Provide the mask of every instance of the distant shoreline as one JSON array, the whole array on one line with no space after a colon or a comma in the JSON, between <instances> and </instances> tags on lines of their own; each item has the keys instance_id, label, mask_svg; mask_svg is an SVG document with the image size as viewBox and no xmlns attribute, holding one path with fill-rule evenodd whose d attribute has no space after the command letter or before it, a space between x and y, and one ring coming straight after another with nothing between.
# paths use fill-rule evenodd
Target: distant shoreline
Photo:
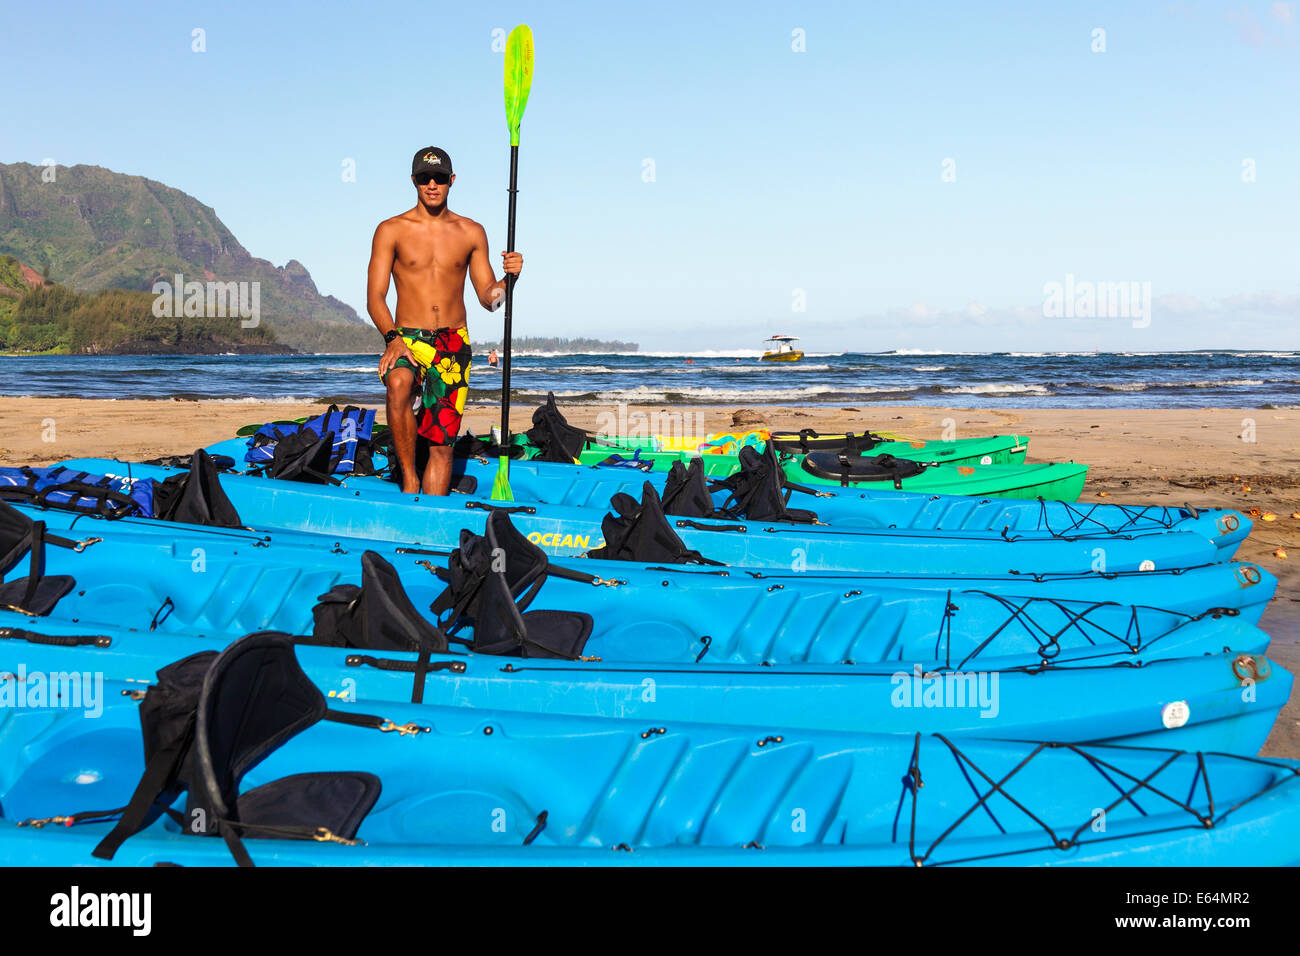
<instances>
[{"instance_id":1,"label":"distant shoreline","mask_svg":"<svg viewBox=\"0 0 1300 956\"><path fill-rule=\"evenodd\" d=\"M521 405L537 406L553 393L561 407L798 405L829 410L885 406L1025 408L1240 408L1264 411L1300 407L1300 352L1184 354L1118 357L942 354L933 356L845 354L772 364L743 349L726 355L646 353L560 353L528 349L511 354L511 401ZM377 372L381 340L374 338L363 351L295 353L235 350L91 355L62 352L0 356L0 395L46 397L266 400L282 404L325 402L378 405L385 397ZM504 367L490 368L482 345L475 348L469 380L471 406L493 406L501 401Z\"/></svg>"}]
</instances>

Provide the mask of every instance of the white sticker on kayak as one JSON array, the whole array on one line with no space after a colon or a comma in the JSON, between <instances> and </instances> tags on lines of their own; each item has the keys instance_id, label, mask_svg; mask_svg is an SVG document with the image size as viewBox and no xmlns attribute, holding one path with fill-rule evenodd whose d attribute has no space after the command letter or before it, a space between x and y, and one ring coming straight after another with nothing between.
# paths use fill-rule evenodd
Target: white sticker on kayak
<instances>
[{"instance_id":1,"label":"white sticker on kayak","mask_svg":"<svg viewBox=\"0 0 1300 956\"><path fill-rule=\"evenodd\" d=\"M1147 559L1142 561L1139 566L1139 571L1154 571L1156 567L1154 560Z\"/></svg>"},{"instance_id":2,"label":"white sticker on kayak","mask_svg":"<svg viewBox=\"0 0 1300 956\"><path fill-rule=\"evenodd\" d=\"M980 460L980 465L991 465L993 462L991 456L985 454Z\"/></svg>"},{"instance_id":3,"label":"white sticker on kayak","mask_svg":"<svg viewBox=\"0 0 1300 956\"><path fill-rule=\"evenodd\" d=\"M1176 729L1185 726L1190 716L1190 709L1187 701L1174 701L1165 705L1162 709L1162 721L1165 728Z\"/></svg>"}]
</instances>

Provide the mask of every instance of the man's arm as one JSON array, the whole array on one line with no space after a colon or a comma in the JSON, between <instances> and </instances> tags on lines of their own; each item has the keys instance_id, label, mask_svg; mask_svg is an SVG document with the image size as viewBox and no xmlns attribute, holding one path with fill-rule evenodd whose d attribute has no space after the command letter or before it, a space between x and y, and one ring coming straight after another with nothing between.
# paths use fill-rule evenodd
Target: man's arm
<instances>
[{"instance_id":1,"label":"man's arm","mask_svg":"<svg viewBox=\"0 0 1300 956\"><path fill-rule=\"evenodd\" d=\"M496 280L489 258L486 232L481 225L475 224L476 233L469 260L468 274L481 304L488 311L495 311L503 304L506 278ZM522 255L517 252L503 253L503 272L518 276L522 268Z\"/></svg>"},{"instance_id":2,"label":"man's arm","mask_svg":"<svg viewBox=\"0 0 1300 956\"><path fill-rule=\"evenodd\" d=\"M381 335L395 329L395 323L386 300L390 284L391 273L396 254L396 237L394 228L386 221L377 228L373 239L367 279L367 311ZM402 338L398 337L386 346L379 363L380 376L386 375L398 358L409 354L409 350Z\"/></svg>"},{"instance_id":3,"label":"man's arm","mask_svg":"<svg viewBox=\"0 0 1300 956\"><path fill-rule=\"evenodd\" d=\"M367 279L367 307L368 313L381 335L396 327L386 300L389 289L392 268L396 253L395 231L386 221L377 226L373 239Z\"/></svg>"}]
</instances>

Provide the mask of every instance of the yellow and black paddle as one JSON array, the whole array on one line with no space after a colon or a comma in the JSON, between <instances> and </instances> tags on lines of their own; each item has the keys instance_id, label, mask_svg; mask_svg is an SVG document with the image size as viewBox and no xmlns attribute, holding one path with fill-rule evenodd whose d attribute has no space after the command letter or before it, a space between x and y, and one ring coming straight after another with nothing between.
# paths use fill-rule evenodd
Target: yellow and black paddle
<instances>
[{"instance_id":1,"label":"yellow and black paddle","mask_svg":"<svg viewBox=\"0 0 1300 956\"><path fill-rule=\"evenodd\" d=\"M527 25L519 25L512 30L506 41L504 69L504 83L506 114L511 146L508 214L507 251L515 251L515 236L518 156L520 123L530 94L533 73L534 51L531 30ZM516 277L508 273L505 278L505 294L502 369L502 417L500 441L502 449L509 450L511 442L509 427L513 293ZM495 500L514 500L508 477L509 465L508 452L499 457L499 468L492 487L491 498Z\"/></svg>"}]
</instances>

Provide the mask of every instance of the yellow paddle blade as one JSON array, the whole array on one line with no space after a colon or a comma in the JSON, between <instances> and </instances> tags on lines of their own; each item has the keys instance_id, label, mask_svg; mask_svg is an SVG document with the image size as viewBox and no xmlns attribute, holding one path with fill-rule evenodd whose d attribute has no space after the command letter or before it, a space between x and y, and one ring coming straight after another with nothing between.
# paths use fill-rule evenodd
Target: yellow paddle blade
<instances>
[{"instance_id":1,"label":"yellow paddle blade","mask_svg":"<svg viewBox=\"0 0 1300 956\"><path fill-rule=\"evenodd\" d=\"M530 94L534 63L533 37L529 26L521 24L513 29L507 38L504 62L504 83L506 114L511 145L518 146L520 123Z\"/></svg>"}]
</instances>

